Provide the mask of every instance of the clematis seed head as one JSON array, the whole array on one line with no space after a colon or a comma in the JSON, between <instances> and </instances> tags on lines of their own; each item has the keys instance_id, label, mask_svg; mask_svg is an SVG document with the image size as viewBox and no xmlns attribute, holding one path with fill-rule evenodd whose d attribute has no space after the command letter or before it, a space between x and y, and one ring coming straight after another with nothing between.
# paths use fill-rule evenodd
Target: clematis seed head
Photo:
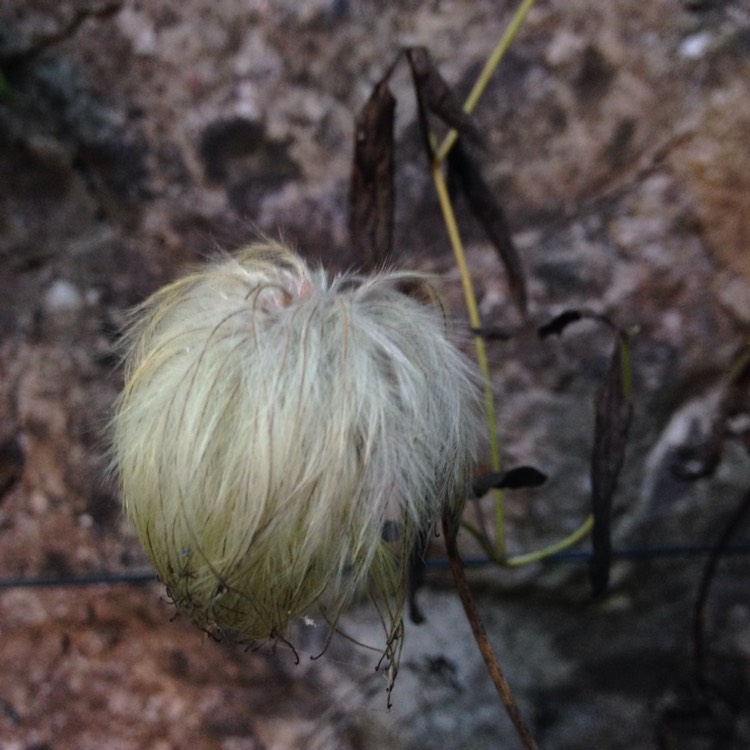
<instances>
[{"instance_id":1,"label":"clematis seed head","mask_svg":"<svg viewBox=\"0 0 750 750\"><path fill-rule=\"evenodd\" d=\"M293 619L321 614L333 625L354 595L364 590L376 604L384 621L388 661L397 668L410 554L415 544L448 507L457 511L468 496L481 426L477 381L469 362L449 340L443 313L426 277L396 272L366 276L342 275L330 280L323 269L311 270L300 257L281 244L265 242L213 262L158 291L135 311L125 339L125 387L117 402L113 422L113 459L125 509L158 573L180 611L210 633L226 633L243 642L284 638ZM420 288L427 303L403 291L405 287Z\"/></svg>"}]
</instances>

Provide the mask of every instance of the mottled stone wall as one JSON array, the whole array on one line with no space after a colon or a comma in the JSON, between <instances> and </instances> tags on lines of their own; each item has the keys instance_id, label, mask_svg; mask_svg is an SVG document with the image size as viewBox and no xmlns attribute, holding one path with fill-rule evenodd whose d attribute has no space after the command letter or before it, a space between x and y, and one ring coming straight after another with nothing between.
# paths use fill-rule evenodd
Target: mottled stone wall
<instances>
[{"instance_id":1,"label":"mottled stone wall","mask_svg":"<svg viewBox=\"0 0 750 750\"><path fill-rule=\"evenodd\" d=\"M511 14L510 2L261 1L6 0L0 12L0 313L0 576L66 575L141 568L145 562L107 478L104 430L118 385L116 342L128 308L192 263L265 232L282 234L304 254L339 269L358 263L348 247L346 210L354 115L402 45L426 44L447 80L465 94ZM534 327L568 306L587 306L638 330L634 346L635 422L616 505L616 543L621 546L710 542L746 489L749 463L743 448L731 440L715 477L689 484L670 470L673 445L706 441L711 407L728 366L747 338L750 316L750 11L742 0L712 2L539 0L476 111L488 147L479 155L485 177L504 206L528 276L531 317L513 340L490 345L505 464L533 463L551 474L545 489L508 494L510 549L528 551L573 530L587 513L593 397L607 362L608 335L584 323L557 340L539 343ZM379 656L336 638L324 660L308 661L320 644L319 632L303 635L299 668L286 653L269 658L201 640L201 634L173 621L156 588L17 589L0 593L0 743L10 748L297 748L475 748L514 745L445 574L432 569L420 598L428 624L407 629L407 649L391 712L386 712L383 677L372 673ZM652 748L661 710L675 700L687 663L690 609L703 562L682 559L617 563L609 596L590 602L583 565L550 566L518 571L479 570L474 574L490 631L541 744L550 748ZM396 245L401 264L445 274L445 295L463 326L461 290L421 149L406 67L392 81L397 100ZM739 699L748 695L750 632L746 558L734 558L722 566L711 603L712 675ZM501 265L462 205L458 212L484 319L493 326L518 325ZM718 701L714 723L677 747L710 747L723 721L735 724L735 748L750 740L749 716ZM351 636L374 640L378 626L363 608L343 626Z\"/></svg>"}]
</instances>

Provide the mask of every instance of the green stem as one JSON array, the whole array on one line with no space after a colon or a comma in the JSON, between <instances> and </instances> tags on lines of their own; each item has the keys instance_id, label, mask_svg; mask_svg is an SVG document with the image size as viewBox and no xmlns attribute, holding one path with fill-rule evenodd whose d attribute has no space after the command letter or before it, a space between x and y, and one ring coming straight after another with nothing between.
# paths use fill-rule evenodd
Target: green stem
<instances>
[{"instance_id":1,"label":"green stem","mask_svg":"<svg viewBox=\"0 0 750 750\"><path fill-rule=\"evenodd\" d=\"M454 213L442 171L442 164L458 136L457 131L451 130L435 153L432 168L432 173L445 223L461 277L466 305L472 329L481 329L481 324L472 283ZM471 113L485 91L494 72L513 41L535 0L522 0L504 33L485 64L464 105L464 111ZM484 378L485 405L489 429L490 455L492 469L499 472L501 464L491 380L485 343L482 337L476 336L475 341L478 364ZM502 562L506 556L503 500L501 491L496 489L493 493L495 500L495 547L492 558Z\"/></svg>"},{"instance_id":2,"label":"green stem","mask_svg":"<svg viewBox=\"0 0 750 750\"><path fill-rule=\"evenodd\" d=\"M591 514L579 528L568 536L556 543L537 551L507 558L505 564L512 567L518 567L540 561L557 553L565 550L575 545L582 539L587 536L593 527L593 517Z\"/></svg>"},{"instance_id":3,"label":"green stem","mask_svg":"<svg viewBox=\"0 0 750 750\"><path fill-rule=\"evenodd\" d=\"M560 541L536 551L515 556L498 559L494 550L484 534L477 528L468 522L462 520L461 528L473 537L481 547L483 551L493 562L510 567L519 567L540 561L574 546L589 534L593 526L593 516L589 516L579 528Z\"/></svg>"},{"instance_id":4,"label":"green stem","mask_svg":"<svg viewBox=\"0 0 750 750\"><path fill-rule=\"evenodd\" d=\"M531 8L536 0L523 0L501 38L492 52L466 100L463 108L466 113L472 112L486 89L492 76L516 35ZM451 130L446 136L436 154L436 161L441 164L458 138L457 130Z\"/></svg>"},{"instance_id":5,"label":"green stem","mask_svg":"<svg viewBox=\"0 0 750 750\"><path fill-rule=\"evenodd\" d=\"M475 330L481 329L481 321L469 270L464 250L447 187L440 162L435 161L432 167L432 175L444 220L462 281L464 296L471 327ZM485 406L489 428L490 458L493 471L499 471L501 465L496 423L495 411L488 357L484 340L481 336L475 336L475 345L478 364L484 380ZM495 557L502 560L505 556L505 541L502 493L498 490L494 490L495 503L496 547Z\"/></svg>"},{"instance_id":6,"label":"green stem","mask_svg":"<svg viewBox=\"0 0 750 750\"><path fill-rule=\"evenodd\" d=\"M462 529L471 535L480 546L489 559L501 565L507 565L506 561L497 558L495 550L490 541L485 534L472 524L466 521L462 520L460 525Z\"/></svg>"}]
</instances>

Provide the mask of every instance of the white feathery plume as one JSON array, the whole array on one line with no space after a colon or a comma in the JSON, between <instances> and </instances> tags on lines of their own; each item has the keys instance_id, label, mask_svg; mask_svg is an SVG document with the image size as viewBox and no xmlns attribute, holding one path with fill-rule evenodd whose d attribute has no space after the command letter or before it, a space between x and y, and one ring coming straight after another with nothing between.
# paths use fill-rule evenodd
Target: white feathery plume
<instances>
[{"instance_id":1,"label":"white feathery plume","mask_svg":"<svg viewBox=\"0 0 750 750\"><path fill-rule=\"evenodd\" d=\"M397 669L410 554L416 541L449 508L458 510L468 496L481 422L477 380L468 361L447 338L442 310L426 277L410 273L383 273L368 277L344 275L329 281L323 269L311 271L302 259L281 244L270 242L247 247L233 257L220 259L160 290L138 308L126 338L125 387L117 403L113 426L113 463L118 474L125 509L157 571L180 611L210 632L229 633L242 642L283 638L292 620L321 610L332 625L355 594L364 589L378 606L386 631L385 653L392 677ZM416 286L429 296L426 304L400 290Z\"/></svg>"}]
</instances>

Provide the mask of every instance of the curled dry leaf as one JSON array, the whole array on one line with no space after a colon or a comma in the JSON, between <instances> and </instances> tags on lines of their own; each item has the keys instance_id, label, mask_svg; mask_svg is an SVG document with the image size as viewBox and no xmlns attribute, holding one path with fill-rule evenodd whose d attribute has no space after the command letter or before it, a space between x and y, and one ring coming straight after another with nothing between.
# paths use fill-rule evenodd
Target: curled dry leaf
<instances>
[{"instance_id":1,"label":"curled dry leaf","mask_svg":"<svg viewBox=\"0 0 750 750\"><path fill-rule=\"evenodd\" d=\"M393 129L396 101L387 85L387 79L383 79L377 85L357 118L355 129L355 142L350 187L349 226L353 250L366 267L373 269L385 266L392 253L393 216L394 212L394 140Z\"/></svg>"},{"instance_id":2,"label":"curled dry leaf","mask_svg":"<svg viewBox=\"0 0 750 750\"><path fill-rule=\"evenodd\" d=\"M590 465L592 493L592 513L594 521L592 533L592 555L589 562L589 575L594 596L603 593L608 583L612 555L611 536L611 508L618 477L622 468L633 411L630 392L629 341L627 334L617 328L613 322L606 316L586 308L566 310L538 329L539 338L546 338L552 335L561 335L569 325L584 319L596 321L617 332L606 375L595 399L595 415L594 444Z\"/></svg>"},{"instance_id":3,"label":"curled dry leaf","mask_svg":"<svg viewBox=\"0 0 750 750\"><path fill-rule=\"evenodd\" d=\"M463 108L450 87L441 75L434 63L428 50L424 47L419 46L406 49L406 54L411 70L418 98L429 113L433 114L449 126L478 145L482 144L481 134L470 115Z\"/></svg>"},{"instance_id":4,"label":"curled dry leaf","mask_svg":"<svg viewBox=\"0 0 750 750\"><path fill-rule=\"evenodd\" d=\"M594 320L604 324L613 330L617 330L616 326L605 316L601 314L585 308L579 309L567 309L560 313L547 323L538 328L538 332L539 338L543 339L553 335L561 335L567 327L573 323L583 320Z\"/></svg>"},{"instance_id":5,"label":"curled dry leaf","mask_svg":"<svg viewBox=\"0 0 750 750\"><path fill-rule=\"evenodd\" d=\"M632 420L632 405L625 382L626 376L623 349L629 347L625 334L618 334L604 382L596 395L594 445L591 462L592 508L594 523L592 534L592 556L589 562L589 570L592 592L595 596L603 593L608 583L612 555L611 540L611 507L617 480L623 465L630 424Z\"/></svg>"},{"instance_id":6,"label":"curled dry leaf","mask_svg":"<svg viewBox=\"0 0 750 750\"><path fill-rule=\"evenodd\" d=\"M513 489L539 487L547 481L547 475L532 466L519 466L507 471L487 473L475 479L472 486L473 496L477 498L481 497L492 489Z\"/></svg>"},{"instance_id":7,"label":"curled dry leaf","mask_svg":"<svg viewBox=\"0 0 750 750\"><path fill-rule=\"evenodd\" d=\"M514 329L508 327L490 326L481 326L483 327L470 329L473 334L482 338L486 341L506 341L512 339L516 332Z\"/></svg>"},{"instance_id":8,"label":"curled dry leaf","mask_svg":"<svg viewBox=\"0 0 750 750\"><path fill-rule=\"evenodd\" d=\"M521 313L525 315L527 307L527 292L524 272L509 226L502 208L492 191L484 180L478 168L458 139L448 155L448 165L452 185L463 193L471 211L482 227L495 248L507 273L511 292Z\"/></svg>"}]
</instances>

